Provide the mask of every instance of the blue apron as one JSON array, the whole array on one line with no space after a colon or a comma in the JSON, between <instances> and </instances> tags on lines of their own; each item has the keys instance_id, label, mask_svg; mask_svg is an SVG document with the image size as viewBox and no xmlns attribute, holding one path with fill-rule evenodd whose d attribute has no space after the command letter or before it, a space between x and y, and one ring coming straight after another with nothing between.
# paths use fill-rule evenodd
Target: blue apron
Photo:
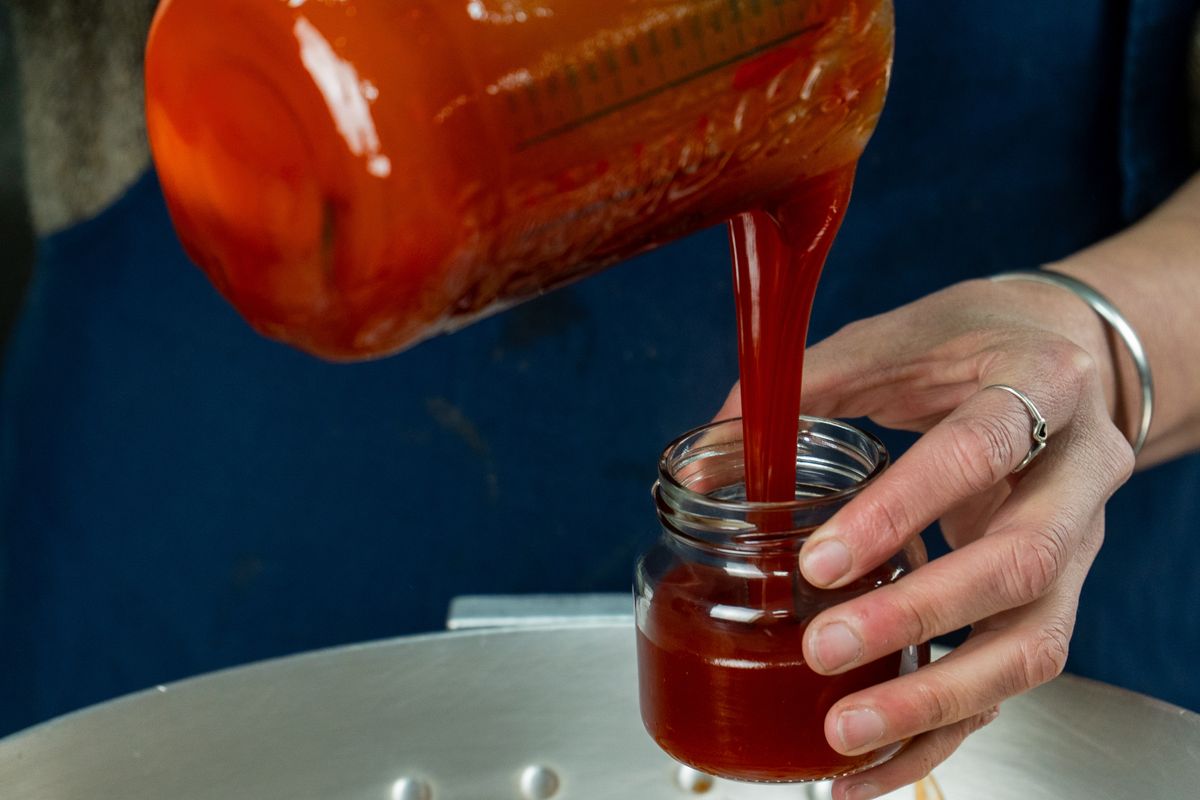
<instances>
[{"instance_id":1,"label":"blue apron","mask_svg":"<svg viewBox=\"0 0 1200 800\"><path fill-rule=\"evenodd\" d=\"M712 417L737 374L729 263L724 231L713 229L465 330L379 363L328 365L254 335L185 259L172 233L155 178L148 174L101 216L43 241L30 293L6 360L0 403L0 733L128 691L249 660L442 627L448 599L460 593L625 590L635 554L658 534L648 492L660 448L673 436ZM814 337L966 278L1054 260L1113 232L1151 208L1188 175L1182 104L1183 56L1196 0L1072 3L900 0L894 92L860 172L856 195L818 297ZM1200 686L1178 654L1200 652L1199 460L1192 457L1138 476L1110 504L1107 541L1084 591L1070 669L1200 709Z\"/></svg>"}]
</instances>

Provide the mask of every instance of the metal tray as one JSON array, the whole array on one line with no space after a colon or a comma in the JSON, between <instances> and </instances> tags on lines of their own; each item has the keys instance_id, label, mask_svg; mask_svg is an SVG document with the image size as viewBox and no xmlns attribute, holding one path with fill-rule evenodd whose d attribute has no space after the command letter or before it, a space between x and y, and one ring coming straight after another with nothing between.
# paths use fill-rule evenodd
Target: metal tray
<instances>
[{"instance_id":1,"label":"metal tray","mask_svg":"<svg viewBox=\"0 0 1200 800\"><path fill-rule=\"evenodd\" d=\"M819 798L828 794L820 785L763 787L695 780L660 752L641 728L637 704L633 629L628 623L541 628L469 630L349 647L273 661L164 686L53 721L0 741L0 796L7 800L540 800L673 800L701 796L714 800ZM1200 798L1200 716L1132 693L1066 676L1005 705L999 720L975 736L936 773L948 800L1142 800Z\"/></svg>"}]
</instances>

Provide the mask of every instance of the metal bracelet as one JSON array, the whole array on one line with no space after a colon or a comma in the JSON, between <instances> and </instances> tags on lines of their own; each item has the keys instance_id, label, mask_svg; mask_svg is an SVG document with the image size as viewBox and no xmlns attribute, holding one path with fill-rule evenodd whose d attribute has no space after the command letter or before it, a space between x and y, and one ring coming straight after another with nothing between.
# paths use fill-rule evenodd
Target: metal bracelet
<instances>
[{"instance_id":1,"label":"metal bracelet","mask_svg":"<svg viewBox=\"0 0 1200 800\"><path fill-rule=\"evenodd\" d=\"M1045 269L1036 270L1006 272L991 277L993 281L1027 280L1060 287L1069 290L1089 305L1116 333L1124 343L1130 354L1136 367L1140 383L1142 404L1140 418L1136 434L1130 439L1135 455L1141 451L1146 441L1152 418L1154 403L1154 392L1151 370L1142 342L1128 321L1108 299L1087 284L1071 276Z\"/></svg>"}]
</instances>

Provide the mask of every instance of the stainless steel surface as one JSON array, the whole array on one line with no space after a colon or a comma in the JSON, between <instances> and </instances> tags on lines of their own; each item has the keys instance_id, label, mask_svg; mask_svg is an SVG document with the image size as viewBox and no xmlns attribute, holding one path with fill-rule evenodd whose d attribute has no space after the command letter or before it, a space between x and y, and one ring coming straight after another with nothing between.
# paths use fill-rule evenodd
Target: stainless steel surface
<instances>
[{"instance_id":1,"label":"stainless steel surface","mask_svg":"<svg viewBox=\"0 0 1200 800\"><path fill-rule=\"evenodd\" d=\"M392 787L388 800L433 800L432 788L427 782L418 778L404 777L396 780Z\"/></svg>"},{"instance_id":2,"label":"stainless steel surface","mask_svg":"<svg viewBox=\"0 0 1200 800\"><path fill-rule=\"evenodd\" d=\"M521 774L520 783L522 797L526 800L549 800L557 795L561 786L561 782L556 772L549 767L537 765L527 767Z\"/></svg>"},{"instance_id":3,"label":"stainless steel surface","mask_svg":"<svg viewBox=\"0 0 1200 800\"><path fill-rule=\"evenodd\" d=\"M153 690L54 721L0 742L0 798L14 800L518 800L530 766L551 769L558 779L555 800L677 800L698 796L720 800L819 797L819 790L803 787L750 787L718 781L699 795L679 782L678 769L645 736L638 716L632 627L623 624L448 633L321 652L230 671ZM937 773L949 800L1193 799L1200 791L1200 717L1155 701L1080 679L1066 678L1006 704L998 721L975 736Z\"/></svg>"},{"instance_id":4,"label":"stainless steel surface","mask_svg":"<svg viewBox=\"0 0 1200 800\"><path fill-rule=\"evenodd\" d=\"M451 603L447 620L447 628L451 630L464 630L481 628L554 626L605 623L633 623L633 598L630 592L617 593L514 595L467 595L454 598Z\"/></svg>"}]
</instances>

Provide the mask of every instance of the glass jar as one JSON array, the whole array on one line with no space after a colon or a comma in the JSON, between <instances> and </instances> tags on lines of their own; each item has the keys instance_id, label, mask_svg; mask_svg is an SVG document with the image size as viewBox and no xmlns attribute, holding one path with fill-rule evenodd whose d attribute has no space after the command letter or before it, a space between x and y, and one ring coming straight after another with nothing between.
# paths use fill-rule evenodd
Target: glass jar
<instances>
[{"instance_id":1,"label":"glass jar","mask_svg":"<svg viewBox=\"0 0 1200 800\"><path fill-rule=\"evenodd\" d=\"M146 60L147 129L161 186L182 244L220 290L259 331L331 359L358 359L386 354L752 208L763 199L857 162L881 112L890 72L893 40L892 0L459 0L162 0L148 40Z\"/></svg>"},{"instance_id":2,"label":"glass jar","mask_svg":"<svg viewBox=\"0 0 1200 800\"><path fill-rule=\"evenodd\" d=\"M835 677L819 675L806 665L802 648L806 626L819 612L895 580L927 560L919 538L869 575L843 588L823 591L807 583L798 570L798 552L806 538L884 470L889 459L883 444L869 434L839 421L802 417L799 426L795 501L782 503L746 502L741 420L714 423L681 436L664 451L653 493L664 533L637 564L635 588L641 709L646 730L671 757L706 773L739 781L796 782L833 778L879 764L894 755L902 745L891 745L863 755L845 756L830 748L824 736L824 718L835 702L856 691L912 671L928 661L928 646L910 647Z\"/></svg>"}]
</instances>

